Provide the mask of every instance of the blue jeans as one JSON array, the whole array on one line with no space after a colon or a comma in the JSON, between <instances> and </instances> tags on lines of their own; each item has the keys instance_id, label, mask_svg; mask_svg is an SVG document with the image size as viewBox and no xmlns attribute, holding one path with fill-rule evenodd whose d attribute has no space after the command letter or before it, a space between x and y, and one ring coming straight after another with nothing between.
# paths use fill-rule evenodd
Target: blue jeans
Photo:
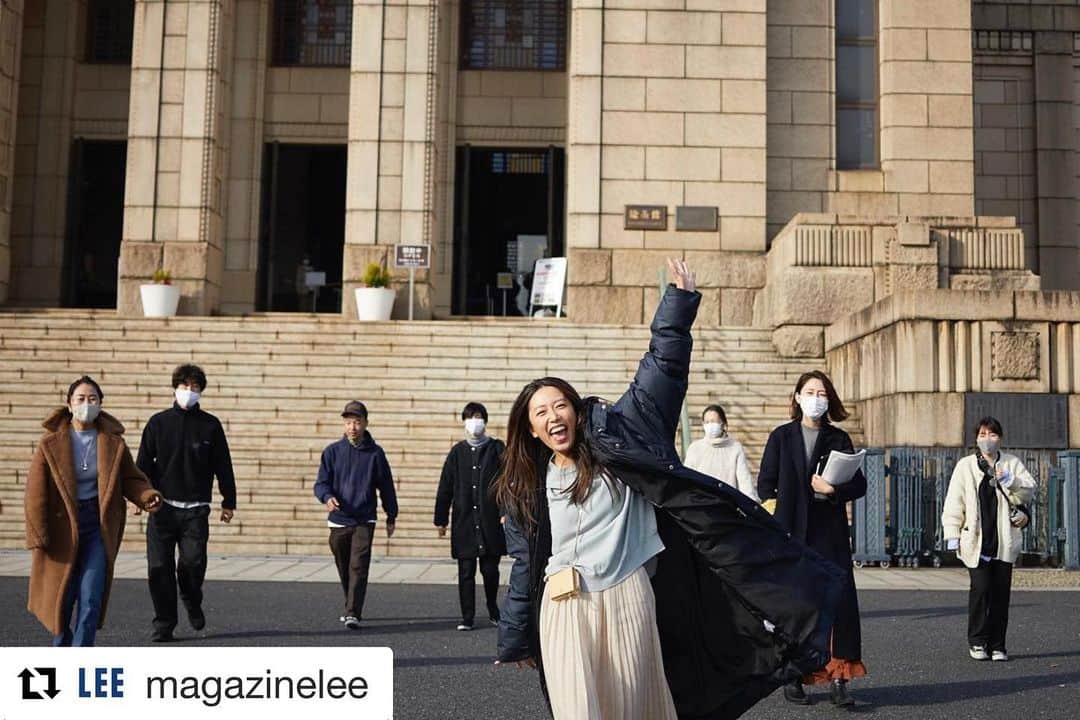
<instances>
[{"instance_id":1,"label":"blue jeans","mask_svg":"<svg viewBox=\"0 0 1080 720\"><path fill-rule=\"evenodd\" d=\"M79 501L79 547L75 567L64 598L61 613L63 633L54 637L53 646L94 646L106 583L106 554L100 527L99 507L97 497L89 500ZM74 634L70 628L70 622L76 599L79 607L77 614Z\"/></svg>"}]
</instances>

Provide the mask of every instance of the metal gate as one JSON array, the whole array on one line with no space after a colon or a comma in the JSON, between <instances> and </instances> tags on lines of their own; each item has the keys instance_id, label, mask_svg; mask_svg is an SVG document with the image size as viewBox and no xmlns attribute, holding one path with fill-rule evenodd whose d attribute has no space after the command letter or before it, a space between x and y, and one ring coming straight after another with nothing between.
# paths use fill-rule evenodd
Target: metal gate
<instances>
[{"instance_id":1,"label":"metal gate","mask_svg":"<svg viewBox=\"0 0 1080 720\"><path fill-rule=\"evenodd\" d=\"M904 567L918 567L926 562L938 568L947 556L941 520L946 492L956 464L971 449L902 447L868 452L866 468L868 487L866 497L856 501L854 515L855 563L858 567L875 563L887 568L893 562ZM1022 535L1022 553L1040 563L1063 564L1067 553L1068 522L1066 465L1080 462L1080 453L1036 450L1016 450L1016 454L1037 482L1035 496L1030 504L1031 518Z\"/></svg>"}]
</instances>

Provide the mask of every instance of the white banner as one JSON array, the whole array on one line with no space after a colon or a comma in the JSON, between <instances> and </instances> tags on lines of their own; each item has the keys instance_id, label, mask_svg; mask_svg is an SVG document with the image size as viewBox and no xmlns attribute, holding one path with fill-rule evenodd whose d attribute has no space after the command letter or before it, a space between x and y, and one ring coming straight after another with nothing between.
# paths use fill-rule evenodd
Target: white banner
<instances>
[{"instance_id":1,"label":"white banner","mask_svg":"<svg viewBox=\"0 0 1080 720\"><path fill-rule=\"evenodd\" d=\"M87 648L4 648L0 649L0 715L5 720L149 720L190 720L197 718L276 717L346 717L352 720L387 720L393 716L393 656L391 648L237 647Z\"/></svg>"}]
</instances>

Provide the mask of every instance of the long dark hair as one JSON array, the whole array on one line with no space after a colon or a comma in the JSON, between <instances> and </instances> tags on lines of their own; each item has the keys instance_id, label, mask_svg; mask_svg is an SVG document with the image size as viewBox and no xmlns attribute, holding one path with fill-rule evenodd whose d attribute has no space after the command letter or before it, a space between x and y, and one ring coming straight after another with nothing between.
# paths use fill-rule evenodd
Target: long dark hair
<instances>
[{"instance_id":1,"label":"long dark hair","mask_svg":"<svg viewBox=\"0 0 1080 720\"><path fill-rule=\"evenodd\" d=\"M830 378L823 372L819 370L814 370L802 374L796 383L795 390L790 402L790 417L794 420L801 421L803 413L799 404L796 399L805 384L812 379L817 379L821 381L826 391L828 402L828 410L822 421L826 423L830 422L842 422L849 417L849 413L844 406Z\"/></svg>"},{"instance_id":2,"label":"long dark hair","mask_svg":"<svg viewBox=\"0 0 1080 720\"><path fill-rule=\"evenodd\" d=\"M498 505L520 523L529 528L536 526L536 491L542 481L538 474L537 461L552 453L540 439L532 436L529 409L530 400L536 392L545 387L556 388L569 401L576 415L575 443L571 451L577 470L577 477L568 490L572 503L581 504L587 497L596 476L604 477L612 491L618 492L608 472L597 459L586 436L585 430L587 421L584 401L574 388L564 380L554 377L544 377L532 381L523 388L512 405L508 421L506 449L502 457L500 471L493 484L493 492Z\"/></svg>"}]
</instances>

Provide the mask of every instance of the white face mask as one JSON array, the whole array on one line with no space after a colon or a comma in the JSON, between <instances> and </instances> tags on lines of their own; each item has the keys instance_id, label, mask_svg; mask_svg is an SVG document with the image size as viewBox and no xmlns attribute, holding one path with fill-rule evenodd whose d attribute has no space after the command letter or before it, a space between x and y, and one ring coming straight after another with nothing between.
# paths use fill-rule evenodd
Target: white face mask
<instances>
[{"instance_id":1,"label":"white face mask","mask_svg":"<svg viewBox=\"0 0 1080 720\"><path fill-rule=\"evenodd\" d=\"M188 409L192 407L199 402L201 394L182 387L177 387L175 391L175 397L178 404L181 408Z\"/></svg>"},{"instance_id":2,"label":"white face mask","mask_svg":"<svg viewBox=\"0 0 1080 720\"><path fill-rule=\"evenodd\" d=\"M828 398L813 396L798 396L798 402L803 414L812 419L818 419L825 415L828 409Z\"/></svg>"},{"instance_id":3,"label":"white face mask","mask_svg":"<svg viewBox=\"0 0 1080 720\"><path fill-rule=\"evenodd\" d=\"M704 423L703 426L706 438L714 439L722 437L725 433L724 425L721 423Z\"/></svg>"},{"instance_id":4,"label":"white face mask","mask_svg":"<svg viewBox=\"0 0 1080 720\"><path fill-rule=\"evenodd\" d=\"M464 421L464 425L466 433L474 437L479 437L483 435L485 430L486 424L482 418L469 418Z\"/></svg>"},{"instance_id":5,"label":"white face mask","mask_svg":"<svg viewBox=\"0 0 1080 720\"><path fill-rule=\"evenodd\" d=\"M100 412L100 405L96 404L82 403L71 407L71 412L75 419L82 423L91 423L95 421Z\"/></svg>"},{"instance_id":6,"label":"white face mask","mask_svg":"<svg viewBox=\"0 0 1080 720\"><path fill-rule=\"evenodd\" d=\"M998 452L1000 445L1000 440L991 438L982 438L977 440L977 444L981 452L990 455L995 454Z\"/></svg>"}]
</instances>

